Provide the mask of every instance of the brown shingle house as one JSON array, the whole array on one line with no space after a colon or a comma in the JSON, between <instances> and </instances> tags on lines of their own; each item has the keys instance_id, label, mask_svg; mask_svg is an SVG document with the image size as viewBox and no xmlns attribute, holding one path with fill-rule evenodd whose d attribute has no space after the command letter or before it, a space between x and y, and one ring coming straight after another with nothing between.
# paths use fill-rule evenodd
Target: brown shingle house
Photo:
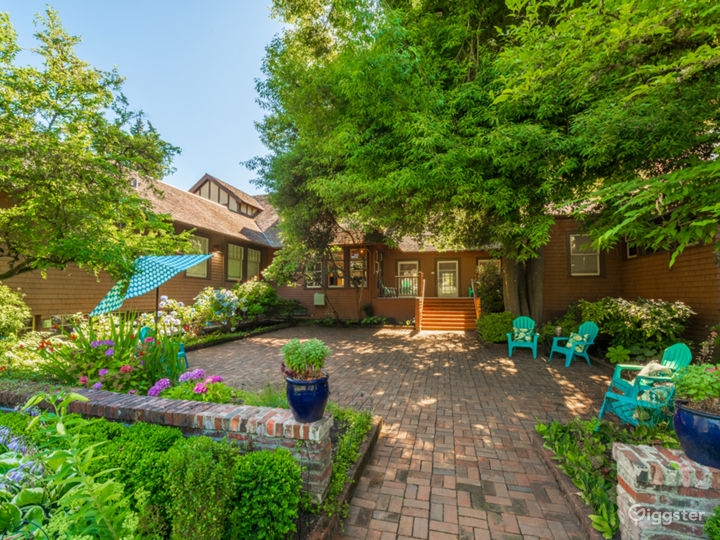
<instances>
[{"instance_id":1,"label":"brown shingle house","mask_svg":"<svg viewBox=\"0 0 720 540\"><path fill-rule=\"evenodd\" d=\"M333 314L333 307L342 318L354 319L361 315L361 307L370 303L375 314L401 321L423 318L423 328L470 328L474 326L475 310L468 293L477 266L491 263L491 255L484 250L440 251L429 242L422 246L410 239L404 239L395 250L376 238L354 243L348 238L338 241L340 248L332 264L318 264L312 270L312 278L294 287L281 287L280 296L299 300L313 317L323 317ZM705 337L707 327L720 322L720 267L710 246L690 247L679 257L672 269L668 267L670 253L650 253L624 244L604 253L585 248L586 239L573 219L558 217L544 252L543 319L548 320L562 314L569 304L581 298L593 300L606 296L641 297L686 301L697 313L690 332L695 339ZM164 197L158 197L151 191L142 191L159 213L171 215L177 230L195 229L195 243L200 250L215 254L210 260L173 278L161 287L161 293L189 303L204 286L228 287L257 275L271 262L274 251L282 245L277 231L278 216L265 196L252 196L206 173L188 192L160 182ZM22 288L38 325L52 315L90 311L114 284L107 276L95 277L74 266L63 271L49 270L46 281L36 272L6 280L7 285ZM146 295L126 302L129 309L153 310L154 295ZM424 299L420 310L421 276L424 278Z\"/></svg>"},{"instance_id":2,"label":"brown shingle house","mask_svg":"<svg viewBox=\"0 0 720 540\"><path fill-rule=\"evenodd\" d=\"M239 281L244 281L258 275L270 262L277 246L277 233L270 230L277 219L273 210L265 207L256 199L236 188L228 189L227 184L206 174L189 192L161 182L156 183L163 193L160 197L142 181L137 182L137 188L144 198L149 200L157 213L170 215L177 231L195 229L193 242L202 252L215 254L211 259L176 276L160 287L161 294L189 303L205 287L231 287ZM25 294L25 301L31 309L35 327L47 326L52 316L91 311L115 283L109 276L102 274L98 278L75 265L70 265L63 271L52 269L47 270L47 279L42 279L39 271L19 275L4 281L7 286L21 289ZM155 295L148 294L125 302L124 308L145 311L154 310Z\"/></svg>"}]
</instances>

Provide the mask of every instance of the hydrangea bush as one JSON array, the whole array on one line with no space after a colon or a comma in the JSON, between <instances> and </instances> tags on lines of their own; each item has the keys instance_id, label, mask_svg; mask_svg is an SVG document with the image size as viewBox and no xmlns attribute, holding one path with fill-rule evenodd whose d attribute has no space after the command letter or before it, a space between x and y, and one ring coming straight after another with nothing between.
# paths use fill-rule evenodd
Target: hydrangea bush
<instances>
[{"instance_id":1,"label":"hydrangea bush","mask_svg":"<svg viewBox=\"0 0 720 540\"><path fill-rule=\"evenodd\" d=\"M254 319L261 315L265 314L278 304L279 300L277 292L269 283L261 281L257 279L253 279L244 283L237 284L234 288L234 292L239 302L239 307L241 318L250 320Z\"/></svg>"},{"instance_id":2,"label":"hydrangea bush","mask_svg":"<svg viewBox=\"0 0 720 540\"><path fill-rule=\"evenodd\" d=\"M212 287L205 287L195 298L195 303L194 307L199 319L205 322L218 322L223 325L223 331L228 331L235 323L237 319L236 312L240 304L237 296L233 290L224 288L220 289L215 289Z\"/></svg>"},{"instance_id":3,"label":"hydrangea bush","mask_svg":"<svg viewBox=\"0 0 720 540\"><path fill-rule=\"evenodd\" d=\"M30 310L23 300L23 294L15 291L4 285L0 284L0 337L5 337L16 336L23 330L31 316Z\"/></svg>"}]
</instances>

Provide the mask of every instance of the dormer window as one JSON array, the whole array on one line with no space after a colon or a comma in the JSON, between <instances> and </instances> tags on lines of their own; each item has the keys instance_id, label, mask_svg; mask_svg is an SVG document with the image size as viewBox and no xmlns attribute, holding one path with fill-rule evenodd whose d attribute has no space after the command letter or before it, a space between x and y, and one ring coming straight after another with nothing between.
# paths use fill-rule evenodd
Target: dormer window
<instances>
[{"instance_id":1,"label":"dormer window","mask_svg":"<svg viewBox=\"0 0 720 540\"><path fill-rule=\"evenodd\" d=\"M210 200L225 206L231 211L253 218L259 213L258 209L246 203L239 200L235 195L230 193L223 187L212 181L208 180L195 192L202 197Z\"/></svg>"}]
</instances>

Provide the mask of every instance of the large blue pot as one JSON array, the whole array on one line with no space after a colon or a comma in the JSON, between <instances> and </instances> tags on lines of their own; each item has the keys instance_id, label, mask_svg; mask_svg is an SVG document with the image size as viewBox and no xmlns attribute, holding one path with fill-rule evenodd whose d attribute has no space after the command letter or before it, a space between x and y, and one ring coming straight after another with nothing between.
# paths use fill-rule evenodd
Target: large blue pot
<instances>
[{"instance_id":1,"label":"large blue pot","mask_svg":"<svg viewBox=\"0 0 720 540\"><path fill-rule=\"evenodd\" d=\"M720 469L720 416L715 415L687 408L683 403L676 402L673 424L680 443L687 456L700 464Z\"/></svg>"},{"instance_id":2,"label":"large blue pot","mask_svg":"<svg viewBox=\"0 0 720 540\"><path fill-rule=\"evenodd\" d=\"M328 377L308 381L296 380L286 376L287 386L287 396L290 407L294 417L298 422L308 423L320 420L323 416L327 402L329 393Z\"/></svg>"}]
</instances>

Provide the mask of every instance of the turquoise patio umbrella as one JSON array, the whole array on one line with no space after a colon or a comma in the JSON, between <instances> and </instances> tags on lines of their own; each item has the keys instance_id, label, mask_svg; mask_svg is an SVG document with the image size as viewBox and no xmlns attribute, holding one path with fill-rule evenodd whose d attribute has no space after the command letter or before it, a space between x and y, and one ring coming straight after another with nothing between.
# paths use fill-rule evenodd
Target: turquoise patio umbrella
<instances>
[{"instance_id":1,"label":"turquoise patio umbrella","mask_svg":"<svg viewBox=\"0 0 720 540\"><path fill-rule=\"evenodd\" d=\"M136 297L156 289L156 306L155 313L157 318L159 291L158 287L179 273L210 258L212 254L202 255L147 256L137 258L134 263L134 272L131 279L118 281L115 285L92 311L90 315L97 315L111 312L121 307L125 299Z\"/></svg>"}]
</instances>

